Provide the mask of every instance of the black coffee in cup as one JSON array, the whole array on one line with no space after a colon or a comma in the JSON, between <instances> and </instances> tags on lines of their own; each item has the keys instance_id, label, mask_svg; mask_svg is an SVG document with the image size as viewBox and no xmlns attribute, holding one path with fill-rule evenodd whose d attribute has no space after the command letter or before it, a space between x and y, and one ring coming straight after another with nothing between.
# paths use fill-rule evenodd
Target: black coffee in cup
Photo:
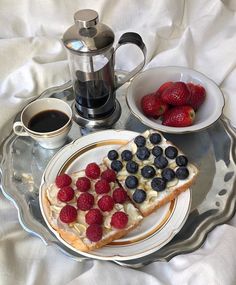
<instances>
[{"instance_id":1,"label":"black coffee in cup","mask_svg":"<svg viewBox=\"0 0 236 285\"><path fill-rule=\"evenodd\" d=\"M42 133L51 132L57 130L61 128L69 121L69 117L64 113L58 110L45 110L33 116L30 120L28 124L28 128L33 131L36 132Z\"/></svg>"}]
</instances>

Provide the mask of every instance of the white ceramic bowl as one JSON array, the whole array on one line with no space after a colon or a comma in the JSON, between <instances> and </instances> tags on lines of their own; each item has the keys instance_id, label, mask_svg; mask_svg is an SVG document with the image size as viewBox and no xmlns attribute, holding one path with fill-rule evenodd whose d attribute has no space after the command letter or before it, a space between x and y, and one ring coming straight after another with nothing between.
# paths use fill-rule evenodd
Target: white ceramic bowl
<instances>
[{"instance_id":1,"label":"white ceramic bowl","mask_svg":"<svg viewBox=\"0 0 236 285\"><path fill-rule=\"evenodd\" d=\"M224 103L224 97L218 86L210 79L201 73L185 67L176 67L159 67L147 70L140 73L132 80L128 90L126 100L131 111L142 123L153 129L168 133L184 133L198 131L208 127L218 120L223 111ZM171 127L162 125L160 119L154 119L146 117L142 112L140 103L143 96L156 90L157 90L160 85L168 81L176 81L191 82L196 84L200 84L206 89L206 98L204 102L200 107L196 113L195 121L192 126L184 127Z\"/></svg>"}]
</instances>

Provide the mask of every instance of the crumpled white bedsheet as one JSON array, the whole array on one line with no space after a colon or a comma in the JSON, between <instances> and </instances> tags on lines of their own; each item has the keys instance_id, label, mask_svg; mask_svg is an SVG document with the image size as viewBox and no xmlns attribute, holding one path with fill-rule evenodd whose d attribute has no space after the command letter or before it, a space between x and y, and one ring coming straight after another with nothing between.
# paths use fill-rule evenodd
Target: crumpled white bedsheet
<instances>
[{"instance_id":1,"label":"crumpled white bedsheet","mask_svg":"<svg viewBox=\"0 0 236 285\"><path fill-rule=\"evenodd\" d=\"M93 0L82 1L50 0L39 1L21 0L0 0L0 127L0 142L7 135L9 122L20 109L47 88L63 84L70 79L66 53L60 41L63 33L73 22L73 13L80 9L89 8L98 10L101 21L112 27L118 39L121 34L128 31L138 32L146 44L148 52L146 68L173 65L193 68L205 74L217 83L224 93L226 102L224 113L236 127L236 31L236 0L228 0L166 0L154 1L130 0L126 1L104 0L97 1ZM72 260L53 247L46 247L39 238L30 235L20 226L14 206L0 192L0 284L14 285L45 284L71 284L103 284L134 284L229 285L236 284L236 217L227 224L219 226L212 231L201 248L192 253L175 257L169 262L156 262L137 270L121 267L112 263L92 260L82 263ZM139 55L128 50L117 55L117 69L129 69L134 66Z\"/></svg>"}]
</instances>

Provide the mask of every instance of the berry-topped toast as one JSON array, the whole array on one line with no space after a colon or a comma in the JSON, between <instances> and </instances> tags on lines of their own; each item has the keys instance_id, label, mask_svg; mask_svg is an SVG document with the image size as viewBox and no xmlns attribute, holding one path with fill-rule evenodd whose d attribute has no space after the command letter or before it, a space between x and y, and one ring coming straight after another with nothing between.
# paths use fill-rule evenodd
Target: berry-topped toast
<instances>
[{"instance_id":1,"label":"berry-topped toast","mask_svg":"<svg viewBox=\"0 0 236 285\"><path fill-rule=\"evenodd\" d=\"M85 169L76 173L70 175L66 174L62 174L56 177L55 183L51 184L44 193L43 202L44 212L50 225L57 231L64 240L75 248L84 251L89 251L103 246L108 243L125 235L139 224L143 218L139 211L130 200L126 192L116 181L116 172L108 168L104 165L99 165L95 163L89 163Z\"/></svg>"},{"instance_id":2,"label":"berry-topped toast","mask_svg":"<svg viewBox=\"0 0 236 285\"><path fill-rule=\"evenodd\" d=\"M198 170L194 165L189 162L187 158L178 148L168 141L157 131L148 130L141 135L139 135L127 144L118 149L110 150L104 160L106 165L117 173L117 179L124 189L126 189L128 195L136 207L139 209L143 216L146 216L150 214L158 208L174 199L182 192L189 188L192 184L197 176Z\"/></svg>"}]
</instances>

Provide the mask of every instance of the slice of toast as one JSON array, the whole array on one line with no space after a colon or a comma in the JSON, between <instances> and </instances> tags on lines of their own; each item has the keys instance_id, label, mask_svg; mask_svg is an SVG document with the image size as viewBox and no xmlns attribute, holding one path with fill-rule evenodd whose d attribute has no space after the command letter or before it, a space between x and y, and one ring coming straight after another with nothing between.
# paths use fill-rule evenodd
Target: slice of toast
<instances>
[{"instance_id":1,"label":"slice of toast","mask_svg":"<svg viewBox=\"0 0 236 285\"><path fill-rule=\"evenodd\" d=\"M117 172L117 179L122 186L126 189L129 196L132 201L142 214L143 216L147 216L153 212L158 208L174 199L182 192L189 188L193 183L198 173L198 169L191 163L187 159L183 152L162 136L158 131L148 130L117 150L111 150L104 159L106 166L111 168Z\"/></svg>"},{"instance_id":2,"label":"slice of toast","mask_svg":"<svg viewBox=\"0 0 236 285\"><path fill-rule=\"evenodd\" d=\"M75 194L74 198L68 202L61 202L57 197L59 189L55 183L51 184L44 192L43 203L44 212L49 223L59 234L65 241L73 247L81 251L87 252L101 247L115 240L120 238L139 225L143 218L139 211L132 203L128 197L125 202L119 203L115 203L113 209L110 211L102 211L98 205L98 200L104 195L108 195L112 196L115 189L121 187L115 182L110 182L110 191L106 194L97 194L95 190L95 184L101 177L97 179L90 179L91 185L90 189L86 192L94 195L94 204L92 208L99 209L103 216L103 221L101 225L102 229L102 235L101 239L95 242L89 239L86 234L87 229L89 226L86 221L85 217L88 212L77 208L77 199L83 193L77 190L76 182L79 177L85 177L86 175L84 170L77 172L70 175L72 181L70 185L74 190ZM60 212L65 205L73 205L77 210L77 219L71 223L65 223L60 220ZM128 218L128 222L124 228L116 228L111 225L111 218L115 212L123 212L127 214ZM107 169L105 165L100 165L101 174L106 169Z\"/></svg>"}]
</instances>

